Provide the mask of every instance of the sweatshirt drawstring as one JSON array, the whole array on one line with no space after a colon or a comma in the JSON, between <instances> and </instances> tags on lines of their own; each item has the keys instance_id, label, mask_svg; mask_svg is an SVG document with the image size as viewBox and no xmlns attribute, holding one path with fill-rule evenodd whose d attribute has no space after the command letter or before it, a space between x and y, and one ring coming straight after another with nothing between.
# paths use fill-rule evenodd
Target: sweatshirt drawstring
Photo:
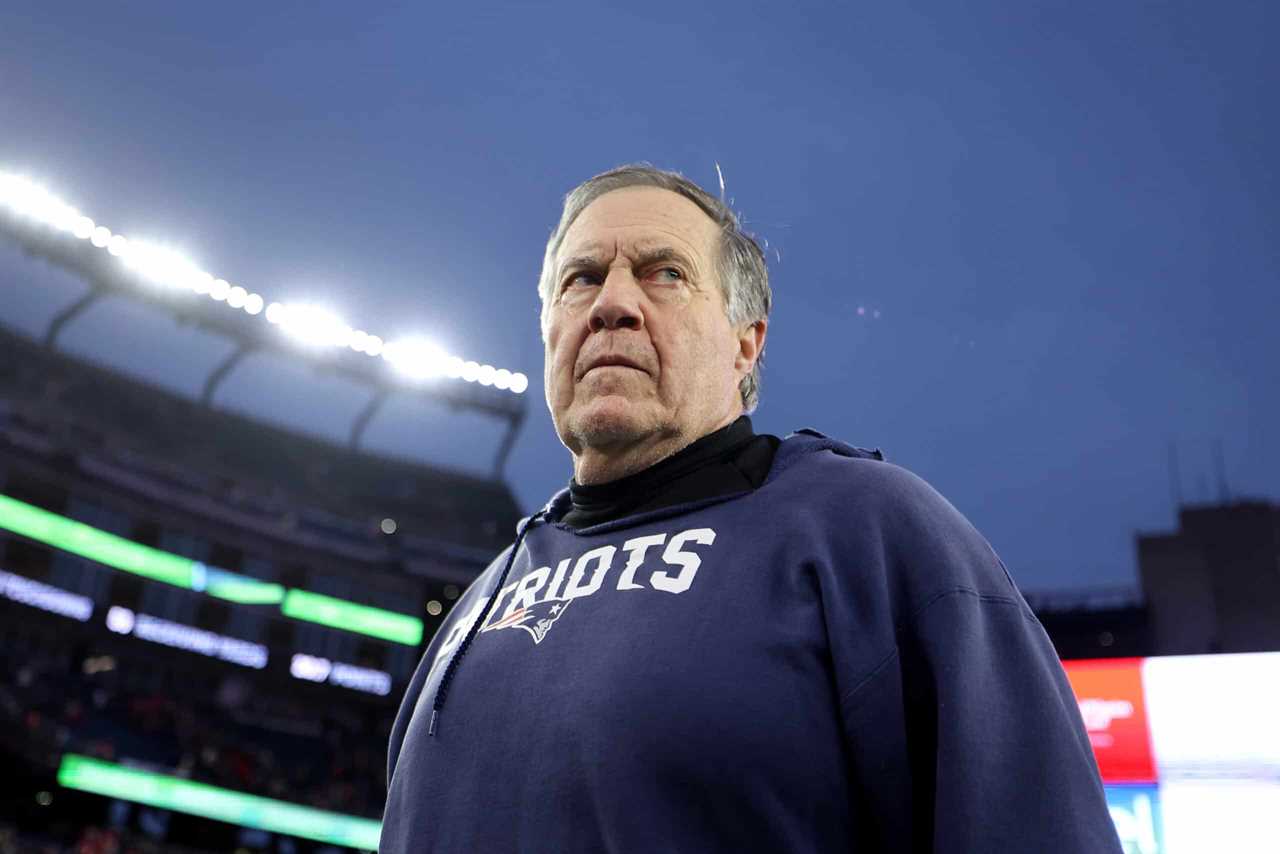
<instances>
[{"instance_id":1,"label":"sweatshirt drawstring","mask_svg":"<svg viewBox=\"0 0 1280 854\"><path fill-rule=\"evenodd\" d=\"M490 612L498 598L526 533L538 519L548 513L545 508L532 515L520 528L503 570L499 577L480 618L472 624L458 649L449 662L443 675L434 700L428 735L434 737L437 727L437 720L442 709L453 677L474 636L487 620Z\"/></svg>"}]
</instances>

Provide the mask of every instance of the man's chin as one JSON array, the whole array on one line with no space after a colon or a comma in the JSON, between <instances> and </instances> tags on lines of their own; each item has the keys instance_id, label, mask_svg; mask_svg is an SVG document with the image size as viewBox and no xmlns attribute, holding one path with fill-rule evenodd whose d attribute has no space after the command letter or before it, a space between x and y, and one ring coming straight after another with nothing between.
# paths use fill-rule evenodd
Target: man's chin
<instances>
[{"instance_id":1,"label":"man's chin","mask_svg":"<svg viewBox=\"0 0 1280 854\"><path fill-rule=\"evenodd\" d=\"M596 401L571 416L569 431L583 447L603 447L631 444L643 438L654 431L655 425L651 414L643 408L623 399L610 398Z\"/></svg>"}]
</instances>

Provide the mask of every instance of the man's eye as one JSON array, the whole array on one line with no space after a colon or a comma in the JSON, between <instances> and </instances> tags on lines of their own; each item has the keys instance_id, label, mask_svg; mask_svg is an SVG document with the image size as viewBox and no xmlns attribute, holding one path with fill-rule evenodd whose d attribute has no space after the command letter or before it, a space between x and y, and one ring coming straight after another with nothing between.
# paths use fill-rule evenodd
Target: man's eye
<instances>
[{"instance_id":1,"label":"man's eye","mask_svg":"<svg viewBox=\"0 0 1280 854\"><path fill-rule=\"evenodd\" d=\"M564 288L567 289L577 286L588 285L594 285L599 283L598 277L594 274L589 272L578 272L569 276L565 281Z\"/></svg>"},{"instance_id":2,"label":"man's eye","mask_svg":"<svg viewBox=\"0 0 1280 854\"><path fill-rule=\"evenodd\" d=\"M665 267L655 271L654 276L660 281L668 283L677 282L684 279L683 273L679 269L671 267Z\"/></svg>"}]
</instances>

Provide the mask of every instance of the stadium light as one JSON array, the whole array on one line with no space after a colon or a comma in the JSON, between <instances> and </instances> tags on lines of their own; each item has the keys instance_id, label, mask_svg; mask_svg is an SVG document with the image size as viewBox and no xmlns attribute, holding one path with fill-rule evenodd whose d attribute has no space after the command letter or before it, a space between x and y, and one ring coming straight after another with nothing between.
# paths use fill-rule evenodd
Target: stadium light
<instances>
[{"instance_id":1,"label":"stadium light","mask_svg":"<svg viewBox=\"0 0 1280 854\"><path fill-rule=\"evenodd\" d=\"M20 176L0 173L0 202L18 215L59 230L71 230L80 218L80 213L43 188Z\"/></svg>"},{"instance_id":2,"label":"stadium light","mask_svg":"<svg viewBox=\"0 0 1280 854\"><path fill-rule=\"evenodd\" d=\"M291 338L305 345L312 346L340 346L344 340L349 342L354 332L342 319L332 312L321 307L307 304L284 304L278 312L275 323Z\"/></svg>"},{"instance_id":3,"label":"stadium light","mask_svg":"<svg viewBox=\"0 0 1280 854\"><path fill-rule=\"evenodd\" d=\"M198 292L196 285L204 286L206 274L192 261L179 251L144 241L125 242L123 251L119 253L123 263L145 281L160 286L188 289ZM117 235L111 239L121 238Z\"/></svg>"},{"instance_id":4,"label":"stadium light","mask_svg":"<svg viewBox=\"0 0 1280 854\"><path fill-rule=\"evenodd\" d=\"M443 374L448 355L434 342L422 337L411 337L387 343L383 349L382 356L397 372L412 379L419 380L433 378Z\"/></svg>"},{"instance_id":5,"label":"stadium light","mask_svg":"<svg viewBox=\"0 0 1280 854\"><path fill-rule=\"evenodd\" d=\"M303 303L295 305L268 301L265 297L205 272L180 253L113 233L31 180L12 173L0 172L0 207L7 208L17 216L85 240L120 260L146 282L193 292L255 317L266 308L265 319L289 336L310 346L345 347L372 357L384 357L397 373L412 381L443 376L521 394L527 389L527 380L522 374L506 372L513 379L504 383L503 369L460 358L436 348L425 353L415 351L413 344L393 357L396 350L379 336L352 327L325 310ZM411 337L396 343L423 340Z\"/></svg>"}]
</instances>

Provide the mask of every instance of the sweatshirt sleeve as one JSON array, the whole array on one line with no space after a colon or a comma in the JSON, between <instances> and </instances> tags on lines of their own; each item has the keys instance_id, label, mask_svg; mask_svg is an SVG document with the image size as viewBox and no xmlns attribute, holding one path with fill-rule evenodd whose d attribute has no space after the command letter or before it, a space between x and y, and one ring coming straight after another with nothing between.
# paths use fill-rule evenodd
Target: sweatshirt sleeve
<instances>
[{"instance_id":1,"label":"sweatshirt sleeve","mask_svg":"<svg viewBox=\"0 0 1280 854\"><path fill-rule=\"evenodd\" d=\"M859 823L870 830L880 850L965 854L972 852L1083 854L1120 854L1121 849L1078 707L1054 648L993 550L964 517L923 481L898 468L890 486L896 497L876 528L873 576L891 619L880 634L888 648L866 668L837 675Z\"/></svg>"}]
</instances>

